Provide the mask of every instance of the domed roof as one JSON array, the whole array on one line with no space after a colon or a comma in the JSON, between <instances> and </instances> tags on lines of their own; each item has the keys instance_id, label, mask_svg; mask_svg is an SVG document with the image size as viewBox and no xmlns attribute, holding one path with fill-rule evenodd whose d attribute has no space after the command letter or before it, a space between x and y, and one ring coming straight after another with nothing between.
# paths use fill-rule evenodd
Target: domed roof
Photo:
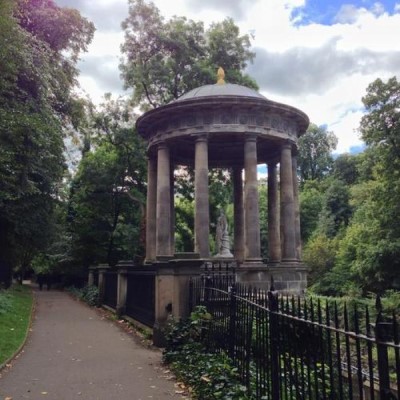
<instances>
[{"instance_id":1,"label":"domed roof","mask_svg":"<svg viewBox=\"0 0 400 400\"><path fill-rule=\"evenodd\" d=\"M213 97L226 96L235 97L233 96L252 98L266 100L268 99L256 91L250 88L241 85L225 83L226 84L219 84L217 83L198 87L184 94L172 103L179 102L188 101L203 97Z\"/></svg>"}]
</instances>

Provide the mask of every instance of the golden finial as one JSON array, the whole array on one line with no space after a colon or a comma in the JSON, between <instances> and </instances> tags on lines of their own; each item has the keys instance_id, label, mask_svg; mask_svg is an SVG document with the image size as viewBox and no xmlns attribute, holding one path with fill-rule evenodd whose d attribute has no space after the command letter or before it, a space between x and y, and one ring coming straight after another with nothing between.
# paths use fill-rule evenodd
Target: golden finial
<instances>
[{"instance_id":1,"label":"golden finial","mask_svg":"<svg viewBox=\"0 0 400 400\"><path fill-rule=\"evenodd\" d=\"M219 67L217 74L217 84L223 85L224 83L225 85L225 73L222 67Z\"/></svg>"}]
</instances>

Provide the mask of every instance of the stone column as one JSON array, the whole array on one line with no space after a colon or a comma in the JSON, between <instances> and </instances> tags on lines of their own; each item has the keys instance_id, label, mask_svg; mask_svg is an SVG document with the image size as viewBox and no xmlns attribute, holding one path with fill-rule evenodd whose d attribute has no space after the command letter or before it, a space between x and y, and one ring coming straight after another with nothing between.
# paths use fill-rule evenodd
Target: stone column
<instances>
[{"instance_id":1,"label":"stone column","mask_svg":"<svg viewBox=\"0 0 400 400\"><path fill-rule=\"evenodd\" d=\"M246 136L244 147L244 162L245 176L244 195L245 217L245 259L248 261L261 261L260 244L259 208L258 186L257 177L257 140L256 136Z\"/></svg>"},{"instance_id":2,"label":"stone column","mask_svg":"<svg viewBox=\"0 0 400 400\"><path fill-rule=\"evenodd\" d=\"M268 244L269 262L274 263L280 262L281 258L280 227L279 208L278 186L277 175L277 162L270 163L268 163Z\"/></svg>"},{"instance_id":3,"label":"stone column","mask_svg":"<svg viewBox=\"0 0 400 400\"><path fill-rule=\"evenodd\" d=\"M170 156L169 149L165 143L160 143L158 146L157 180L157 195L156 216L157 220L156 222L157 226L156 233L156 257L171 257L171 223L170 178Z\"/></svg>"},{"instance_id":4,"label":"stone column","mask_svg":"<svg viewBox=\"0 0 400 400\"><path fill-rule=\"evenodd\" d=\"M233 177L232 175L234 194L234 256L237 261L244 261L244 219L243 196L243 190L242 167L235 167L233 170Z\"/></svg>"},{"instance_id":5,"label":"stone column","mask_svg":"<svg viewBox=\"0 0 400 400\"><path fill-rule=\"evenodd\" d=\"M208 138L203 134L196 139L195 148L195 222L195 252L199 253L201 258L207 258L210 256L209 243L209 200L208 177Z\"/></svg>"},{"instance_id":6,"label":"stone column","mask_svg":"<svg viewBox=\"0 0 400 400\"><path fill-rule=\"evenodd\" d=\"M295 223L295 216L292 169L292 145L288 143L282 146L281 152L280 175L280 190L281 210L282 250L282 261L291 262L296 261L296 246Z\"/></svg>"},{"instance_id":7,"label":"stone column","mask_svg":"<svg viewBox=\"0 0 400 400\"><path fill-rule=\"evenodd\" d=\"M157 193L157 159L153 156L149 155L148 160L147 187L146 217L146 262L150 262L156 260L156 215Z\"/></svg>"},{"instance_id":8,"label":"stone column","mask_svg":"<svg viewBox=\"0 0 400 400\"><path fill-rule=\"evenodd\" d=\"M294 206L295 216L295 228L296 250L296 258L300 261L302 257L301 233L300 220L300 215L299 192L298 186L297 165L297 155L293 155L292 160L292 165L293 187Z\"/></svg>"}]
</instances>

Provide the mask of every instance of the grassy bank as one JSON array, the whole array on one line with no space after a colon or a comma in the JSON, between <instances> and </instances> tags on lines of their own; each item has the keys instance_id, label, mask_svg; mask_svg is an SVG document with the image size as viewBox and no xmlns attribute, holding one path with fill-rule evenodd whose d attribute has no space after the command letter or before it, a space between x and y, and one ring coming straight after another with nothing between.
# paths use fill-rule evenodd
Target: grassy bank
<instances>
[{"instance_id":1,"label":"grassy bank","mask_svg":"<svg viewBox=\"0 0 400 400\"><path fill-rule=\"evenodd\" d=\"M30 288L23 286L16 285L6 291L2 290L0 292L0 366L13 355L20 347L24 341L29 327L30 316L32 308L33 297Z\"/></svg>"}]
</instances>

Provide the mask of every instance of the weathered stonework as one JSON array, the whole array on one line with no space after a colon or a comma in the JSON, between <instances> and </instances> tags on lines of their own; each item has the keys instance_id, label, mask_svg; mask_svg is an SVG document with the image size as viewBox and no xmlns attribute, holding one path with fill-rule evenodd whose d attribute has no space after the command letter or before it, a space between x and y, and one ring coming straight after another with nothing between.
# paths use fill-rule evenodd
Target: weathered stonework
<instances>
[{"instance_id":1,"label":"weathered stonework","mask_svg":"<svg viewBox=\"0 0 400 400\"><path fill-rule=\"evenodd\" d=\"M195 226L194 251L199 254L199 265L210 257L208 240L210 220L209 211L208 176L209 168L232 168L234 187L234 258L241 263L237 270L239 280L260 287L268 288L272 278L276 289L289 293L301 293L306 287L307 272L301 261L301 252L297 181L296 176L296 159L298 138L307 130L309 122L307 115L293 107L272 101L253 90L242 86L230 84L204 85L191 91L170 103L145 113L137 121L137 132L148 142L149 172L147 215L148 219L146 261L154 266L154 262L160 265L156 289L156 326L162 326L166 319L165 302L172 302L174 315L184 315L184 291L190 274L194 275L193 262L189 263L193 268L178 279L176 269L184 269L185 264L174 260L174 232L173 183L170 172L176 164L194 167L195 172ZM261 261L259 207L257 180L257 164L267 164L269 173L268 191L269 249L270 259L265 265ZM241 176L244 169L244 182Z\"/></svg>"}]
</instances>

